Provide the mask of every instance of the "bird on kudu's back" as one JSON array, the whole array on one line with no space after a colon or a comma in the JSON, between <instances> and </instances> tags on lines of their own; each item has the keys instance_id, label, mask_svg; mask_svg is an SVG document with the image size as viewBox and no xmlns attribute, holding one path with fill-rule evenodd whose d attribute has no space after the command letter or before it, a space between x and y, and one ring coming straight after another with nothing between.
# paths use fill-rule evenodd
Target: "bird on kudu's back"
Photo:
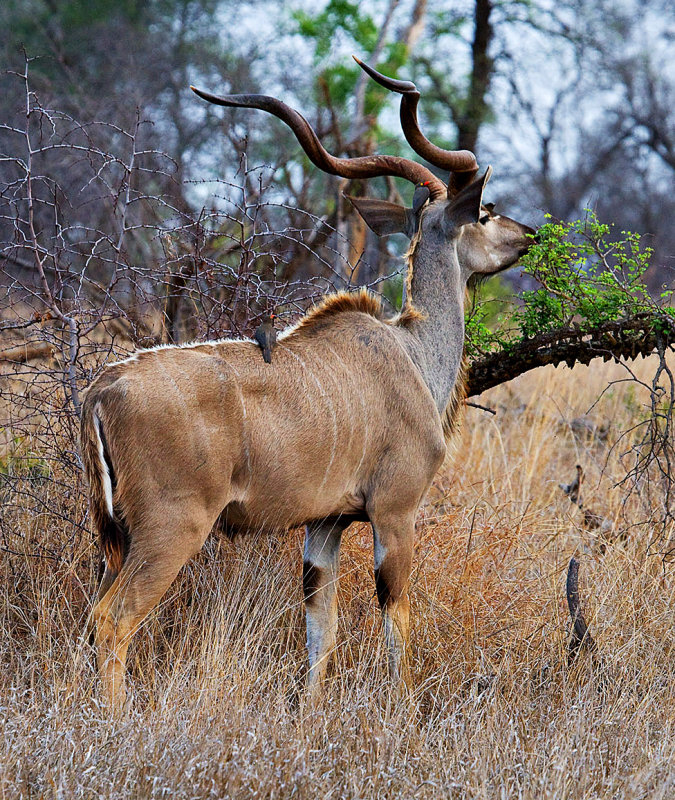
<instances>
[{"instance_id":1,"label":"bird on kudu's back","mask_svg":"<svg viewBox=\"0 0 675 800\"><path fill-rule=\"evenodd\" d=\"M263 318L263 322L255 331L254 337L262 351L264 361L269 364L271 360L272 351L276 344L276 331L274 327L275 314L271 314Z\"/></svg>"}]
</instances>

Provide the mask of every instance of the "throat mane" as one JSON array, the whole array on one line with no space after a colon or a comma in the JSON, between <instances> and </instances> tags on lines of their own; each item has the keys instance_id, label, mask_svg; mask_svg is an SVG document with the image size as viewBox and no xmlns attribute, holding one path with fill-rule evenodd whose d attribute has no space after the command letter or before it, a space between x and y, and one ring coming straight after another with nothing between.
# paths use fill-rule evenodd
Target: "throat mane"
<instances>
[{"instance_id":1,"label":"throat mane","mask_svg":"<svg viewBox=\"0 0 675 800\"><path fill-rule=\"evenodd\" d=\"M447 446L460 430L462 421L462 412L467 394L467 384L468 360L464 352L462 358L456 380L449 400L442 415L443 434Z\"/></svg>"}]
</instances>

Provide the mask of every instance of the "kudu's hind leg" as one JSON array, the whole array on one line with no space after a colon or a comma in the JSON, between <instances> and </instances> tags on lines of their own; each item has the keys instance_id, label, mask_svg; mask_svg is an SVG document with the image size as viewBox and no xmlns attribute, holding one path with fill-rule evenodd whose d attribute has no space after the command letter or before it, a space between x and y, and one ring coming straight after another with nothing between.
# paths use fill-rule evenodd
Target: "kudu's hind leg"
<instances>
[{"instance_id":1,"label":"kudu's hind leg","mask_svg":"<svg viewBox=\"0 0 675 800\"><path fill-rule=\"evenodd\" d=\"M96 627L95 639L100 677L104 693L111 707L117 711L123 706L125 698L124 682L127 652L131 638L148 614L159 602L186 561L201 548L210 530L210 525L186 525L167 532L166 521L163 526L153 527L151 535L147 530L134 532L129 552L122 568L110 587L94 608L93 614Z\"/></svg>"},{"instance_id":2,"label":"kudu's hind leg","mask_svg":"<svg viewBox=\"0 0 675 800\"><path fill-rule=\"evenodd\" d=\"M397 683L407 678L405 660L409 629L409 605L408 590L412 561L414 534L414 514L394 517L387 515L371 515L374 540L374 570L377 594L382 614L385 643L387 650L390 676Z\"/></svg>"},{"instance_id":3,"label":"kudu's hind leg","mask_svg":"<svg viewBox=\"0 0 675 800\"><path fill-rule=\"evenodd\" d=\"M306 615L307 643L309 662L308 686L312 694L316 694L327 666L328 658L335 645L337 622L337 586L341 537L344 527L333 524L314 525L306 528L305 543L303 559L303 585Z\"/></svg>"},{"instance_id":4,"label":"kudu's hind leg","mask_svg":"<svg viewBox=\"0 0 675 800\"><path fill-rule=\"evenodd\" d=\"M111 570L102 559L99 571L99 582L96 599L96 604L100 603L110 589L118 575L116 571ZM94 613L90 619L87 629L89 646L96 647L96 621Z\"/></svg>"},{"instance_id":5,"label":"kudu's hind leg","mask_svg":"<svg viewBox=\"0 0 675 800\"><path fill-rule=\"evenodd\" d=\"M97 601L100 602L105 596L113 584L118 575L118 573L112 570L105 564L100 581L97 594Z\"/></svg>"}]
</instances>

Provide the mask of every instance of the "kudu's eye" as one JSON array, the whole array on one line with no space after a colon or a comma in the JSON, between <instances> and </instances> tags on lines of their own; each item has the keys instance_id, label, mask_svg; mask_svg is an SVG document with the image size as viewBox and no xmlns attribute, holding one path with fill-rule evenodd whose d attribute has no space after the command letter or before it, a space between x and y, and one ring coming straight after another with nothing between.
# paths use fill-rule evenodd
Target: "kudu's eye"
<instances>
[{"instance_id":1,"label":"kudu's eye","mask_svg":"<svg viewBox=\"0 0 675 800\"><path fill-rule=\"evenodd\" d=\"M490 215L488 214L485 215L479 218L479 222L484 225L485 225L490 218Z\"/></svg>"}]
</instances>

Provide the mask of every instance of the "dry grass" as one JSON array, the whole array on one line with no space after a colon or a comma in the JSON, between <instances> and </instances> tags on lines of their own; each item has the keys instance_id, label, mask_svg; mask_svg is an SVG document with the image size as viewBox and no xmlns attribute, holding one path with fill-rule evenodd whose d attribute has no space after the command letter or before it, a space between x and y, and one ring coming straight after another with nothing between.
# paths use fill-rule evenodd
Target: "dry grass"
<instances>
[{"instance_id":1,"label":"dry grass","mask_svg":"<svg viewBox=\"0 0 675 800\"><path fill-rule=\"evenodd\" d=\"M411 688L400 697L391 697L384 679L368 529L356 526L347 534L342 563L340 639L323 701L310 708L302 692L304 656L298 532L281 542L209 542L200 558L190 564L134 643L129 662L133 704L125 718L112 722L97 701L93 656L82 633L95 580L96 547L68 519L86 520L82 492L44 484L41 504L9 497L3 520L18 554L0 553L0 798L26 797L511 798L668 798L675 792L675 669L673 623L675 584L670 570L648 554L648 531L632 525L642 517L638 499L622 506L622 493L611 486L626 473L606 449L640 412L640 396L619 387L604 396L593 412L595 420L612 422L607 442L575 437L567 423L585 412L620 367L595 363L589 368L541 370L482 399L500 409L496 419L470 408L455 460L437 479L420 519L412 593ZM568 617L563 593L566 565L574 552L582 552L581 577L590 626L599 646L599 660L567 667ZM627 531L627 542L599 549L556 484L572 479L578 461L587 469L586 501Z\"/></svg>"}]
</instances>

